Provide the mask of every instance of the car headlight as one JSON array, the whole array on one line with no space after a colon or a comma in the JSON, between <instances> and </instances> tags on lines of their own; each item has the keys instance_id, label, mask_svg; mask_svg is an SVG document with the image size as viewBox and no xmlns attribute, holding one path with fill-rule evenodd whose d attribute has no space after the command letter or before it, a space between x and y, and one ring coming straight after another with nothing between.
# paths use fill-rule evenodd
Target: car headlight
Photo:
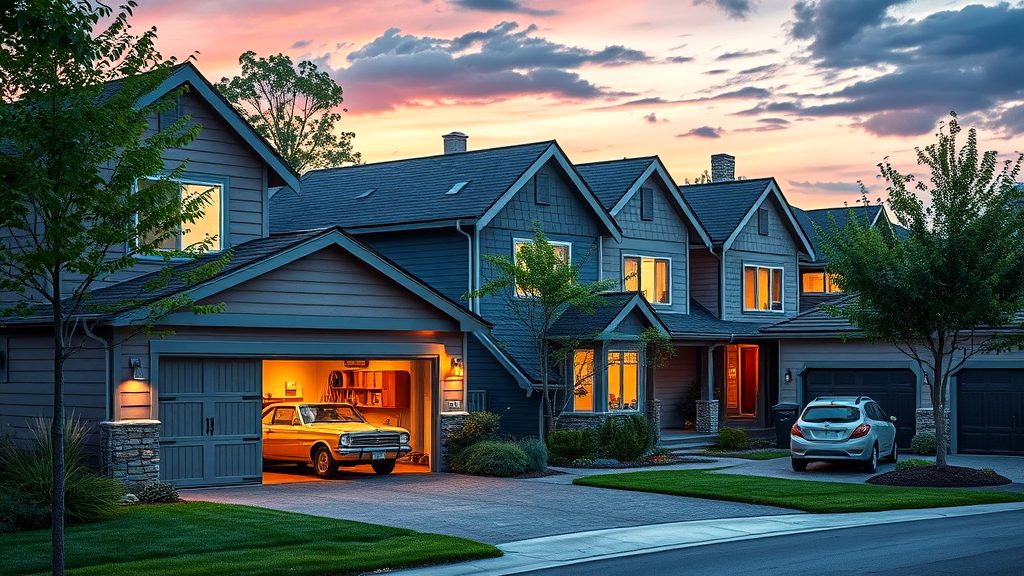
<instances>
[{"instance_id":1,"label":"car headlight","mask_svg":"<svg viewBox=\"0 0 1024 576\"><path fill-rule=\"evenodd\" d=\"M347 447L351 445L352 441L351 435L346 433L347 434L341 434L339 438L339 445Z\"/></svg>"},{"instance_id":2,"label":"car headlight","mask_svg":"<svg viewBox=\"0 0 1024 576\"><path fill-rule=\"evenodd\" d=\"M404 434L400 434L399 439L401 444L408 444L410 439L410 438L409 434L403 433Z\"/></svg>"}]
</instances>

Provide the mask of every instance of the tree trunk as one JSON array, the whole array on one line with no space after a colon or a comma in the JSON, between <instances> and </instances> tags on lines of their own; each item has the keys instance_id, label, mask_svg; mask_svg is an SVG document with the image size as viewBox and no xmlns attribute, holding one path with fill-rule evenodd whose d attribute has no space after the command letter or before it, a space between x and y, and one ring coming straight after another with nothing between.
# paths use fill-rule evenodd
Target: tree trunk
<instances>
[{"instance_id":1,"label":"tree trunk","mask_svg":"<svg viewBox=\"0 0 1024 576\"><path fill-rule=\"evenodd\" d=\"M53 275L53 297L54 373L54 385L53 416L51 425L52 473L51 515L52 519L52 575L63 576L65 567L64 535L65 513L65 484L64 401L63 397L65 348L62 317L63 313L61 302L61 277L59 269Z\"/></svg>"},{"instance_id":2,"label":"tree trunk","mask_svg":"<svg viewBox=\"0 0 1024 576\"><path fill-rule=\"evenodd\" d=\"M556 419L554 415L554 403L549 386L548 347L546 340L546 334L542 335L540 350L540 363L541 375L545 408L545 426L544 430L545 436L554 430L556 423Z\"/></svg>"},{"instance_id":3,"label":"tree trunk","mask_svg":"<svg viewBox=\"0 0 1024 576\"><path fill-rule=\"evenodd\" d=\"M936 467L940 470L945 470L947 466L946 456L947 452L945 407L946 403L945 394L945 387L941 384L946 376L942 364L944 351L941 347L934 355L934 378L930 386L936 441Z\"/></svg>"}]
</instances>

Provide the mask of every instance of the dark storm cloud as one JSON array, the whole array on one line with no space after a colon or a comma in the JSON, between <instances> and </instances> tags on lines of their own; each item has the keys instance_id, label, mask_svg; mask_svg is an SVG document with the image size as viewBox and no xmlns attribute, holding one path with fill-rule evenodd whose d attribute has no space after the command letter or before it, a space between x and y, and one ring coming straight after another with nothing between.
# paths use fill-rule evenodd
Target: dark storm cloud
<instances>
[{"instance_id":1,"label":"dark storm cloud","mask_svg":"<svg viewBox=\"0 0 1024 576\"><path fill-rule=\"evenodd\" d=\"M902 1L823 0L796 4L791 34L795 39L808 41L807 56L826 76L861 67L879 71L832 92L818 94L813 104L807 103L798 112L807 116L857 116L856 126L876 135L910 136L930 133L951 109L963 114L977 114L1010 135L1024 133L1024 127L993 111L1024 98L1024 74L1020 73L1024 52L1024 5L1004 3L992 6L972 5L955 10L938 11L919 19L894 20L888 9Z\"/></svg>"},{"instance_id":2,"label":"dark storm cloud","mask_svg":"<svg viewBox=\"0 0 1024 576\"><path fill-rule=\"evenodd\" d=\"M704 126L695 128L685 133L679 134L675 137L682 138L695 137L699 138L714 139L720 138L724 131L721 127L717 128L709 126Z\"/></svg>"},{"instance_id":3,"label":"dark storm cloud","mask_svg":"<svg viewBox=\"0 0 1024 576\"><path fill-rule=\"evenodd\" d=\"M452 4L463 9L490 12L520 13L535 16L548 16L558 14L558 10L543 10L531 8L516 0L453 0Z\"/></svg>"},{"instance_id":4,"label":"dark storm cloud","mask_svg":"<svg viewBox=\"0 0 1024 576\"><path fill-rule=\"evenodd\" d=\"M750 0L693 0L693 5L702 5L700 4L712 5L726 13L730 18L742 20L746 18L753 9L753 2Z\"/></svg>"},{"instance_id":5,"label":"dark storm cloud","mask_svg":"<svg viewBox=\"0 0 1024 576\"><path fill-rule=\"evenodd\" d=\"M349 67L335 71L336 78L346 87L346 98L352 110L369 111L390 109L400 105L444 101L492 101L526 95L550 96L558 98L587 99L609 96L628 96L632 94L612 91L596 85L581 76L577 70L586 65L619 66L652 60L645 52L616 45L597 50L559 44L536 35L537 29L534 25L521 30L516 22L504 22L490 29L470 32L451 38L404 35L395 27L347 55Z\"/></svg>"}]
</instances>

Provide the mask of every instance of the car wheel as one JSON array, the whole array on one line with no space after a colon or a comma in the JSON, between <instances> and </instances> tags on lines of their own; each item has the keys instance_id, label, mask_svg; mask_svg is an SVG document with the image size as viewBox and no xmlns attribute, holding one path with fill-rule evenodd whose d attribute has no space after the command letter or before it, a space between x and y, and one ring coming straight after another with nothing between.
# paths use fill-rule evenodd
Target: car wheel
<instances>
[{"instance_id":1,"label":"car wheel","mask_svg":"<svg viewBox=\"0 0 1024 576\"><path fill-rule=\"evenodd\" d=\"M876 443L872 448L871 456L864 464L864 470L869 473L875 473L877 469L878 461L878 446Z\"/></svg>"},{"instance_id":2,"label":"car wheel","mask_svg":"<svg viewBox=\"0 0 1024 576\"><path fill-rule=\"evenodd\" d=\"M385 476L391 474L394 469L396 465L396 460L384 460L386 461L373 462L371 465L374 471L378 475Z\"/></svg>"},{"instance_id":3,"label":"car wheel","mask_svg":"<svg viewBox=\"0 0 1024 576\"><path fill-rule=\"evenodd\" d=\"M334 476L337 471L338 465L333 459L328 448L324 447L320 447L316 452L314 456L314 470L317 476L323 478L330 478Z\"/></svg>"},{"instance_id":4,"label":"car wheel","mask_svg":"<svg viewBox=\"0 0 1024 576\"><path fill-rule=\"evenodd\" d=\"M894 464L898 462L898 453L897 446L894 439L891 453L889 457L889 461Z\"/></svg>"},{"instance_id":5,"label":"car wheel","mask_svg":"<svg viewBox=\"0 0 1024 576\"><path fill-rule=\"evenodd\" d=\"M808 463L805 459L791 458L792 469L798 472L802 472L806 471Z\"/></svg>"}]
</instances>

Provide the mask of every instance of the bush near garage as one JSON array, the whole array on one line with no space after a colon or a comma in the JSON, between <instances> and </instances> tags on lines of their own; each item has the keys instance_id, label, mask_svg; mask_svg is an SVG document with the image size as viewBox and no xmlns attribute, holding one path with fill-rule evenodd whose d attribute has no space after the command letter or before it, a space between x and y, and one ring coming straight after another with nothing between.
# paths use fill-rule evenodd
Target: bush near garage
<instances>
[{"instance_id":1,"label":"bush near garage","mask_svg":"<svg viewBox=\"0 0 1024 576\"><path fill-rule=\"evenodd\" d=\"M460 452L481 441L492 439L497 435L501 415L489 412L471 412L466 417L461 428L450 433L444 440L446 455L450 469L453 461L457 459Z\"/></svg>"},{"instance_id":2,"label":"bush near garage","mask_svg":"<svg viewBox=\"0 0 1024 576\"><path fill-rule=\"evenodd\" d=\"M538 438L529 438L520 440L519 444L528 458L528 465L527 472L539 472L547 469L548 461L548 450L546 444Z\"/></svg>"},{"instance_id":3,"label":"bush near garage","mask_svg":"<svg viewBox=\"0 0 1024 576\"><path fill-rule=\"evenodd\" d=\"M911 445L912 451L920 455L935 455L937 443L935 435L930 433L918 433L912 438Z\"/></svg>"},{"instance_id":4,"label":"bush near garage","mask_svg":"<svg viewBox=\"0 0 1024 576\"><path fill-rule=\"evenodd\" d=\"M178 493L172 484L165 482L151 482L141 487L135 494L140 502L145 503L175 503L181 501Z\"/></svg>"},{"instance_id":5,"label":"bush near garage","mask_svg":"<svg viewBox=\"0 0 1024 576\"><path fill-rule=\"evenodd\" d=\"M608 418L598 431L599 449L602 455L621 461L635 461L641 458L653 445L654 436L648 419L642 415L633 415L626 417Z\"/></svg>"},{"instance_id":6,"label":"bush near garage","mask_svg":"<svg viewBox=\"0 0 1024 576\"><path fill-rule=\"evenodd\" d=\"M597 444L597 433L591 429L574 429L570 430L557 430L550 433L547 438L547 445L550 461L561 463L570 463L578 459L590 457L595 455Z\"/></svg>"},{"instance_id":7,"label":"bush near garage","mask_svg":"<svg viewBox=\"0 0 1024 576\"><path fill-rule=\"evenodd\" d=\"M729 449L736 450L746 448L748 444L748 438L746 432L741 429L725 427L721 429L718 435L717 446L724 449Z\"/></svg>"},{"instance_id":8,"label":"bush near garage","mask_svg":"<svg viewBox=\"0 0 1024 576\"><path fill-rule=\"evenodd\" d=\"M457 457L452 460L452 470L461 473L482 476L510 477L525 473L530 465L530 458L518 442L506 441L485 440L472 445L460 451Z\"/></svg>"}]
</instances>

